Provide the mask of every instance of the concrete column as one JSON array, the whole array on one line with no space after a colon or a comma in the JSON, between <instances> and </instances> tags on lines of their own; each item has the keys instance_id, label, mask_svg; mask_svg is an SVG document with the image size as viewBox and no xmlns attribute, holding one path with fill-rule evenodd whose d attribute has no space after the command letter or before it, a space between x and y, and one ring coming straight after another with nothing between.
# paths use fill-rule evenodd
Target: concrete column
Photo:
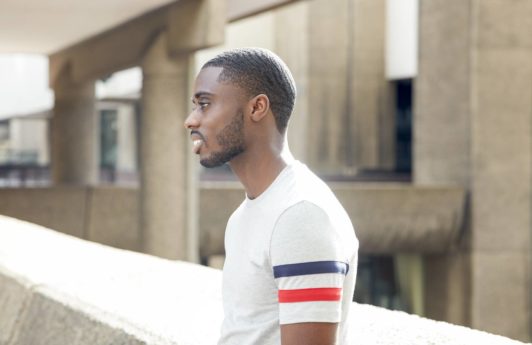
<instances>
[{"instance_id":1,"label":"concrete column","mask_svg":"<svg viewBox=\"0 0 532 345\"><path fill-rule=\"evenodd\" d=\"M473 327L524 341L531 340L531 278L532 140L532 24L532 2L525 0L508 1L502 0L427 0L420 2L420 72L416 82L415 135L415 182L419 184L459 184L470 190L470 216L464 226L464 241L449 253L426 258L427 316L467 324Z\"/></svg>"},{"instance_id":2,"label":"concrete column","mask_svg":"<svg viewBox=\"0 0 532 345\"><path fill-rule=\"evenodd\" d=\"M167 34L162 32L146 53L142 62L143 76L142 103L142 112L140 126L140 209L143 249L148 253L171 259L187 259L187 207L188 197L187 188L191 180L188 155L189 146L187 133L183 126L189 103L188 88L189 59L187 55L181 55L174 58L169 57L167 51Z\"/></svg>"},{"instance_id":3,"label":"concrete column","mask_svg":"<svg viewBox=\"0 0 532 345\"><path fill-rule=\"evenodd\" d=\"M309 2L298 2L293 5L287 6L275 11L273 28L274 34L274 49L287 65L290 69L296 83L297 93L297 98L294 110L291 117L288 129L288 142L291 150L295 157L304 162L308 161L309 151L308 129L309 111L309 67L308 63L309 57L308 47L309 41Z\"/></svg>"},{"instance_id":4,"label":"concrete column","mask_svg":"<svg viewBox=\"0 0 532 345\"><path fill-rule=\"evenodd\" d=\"M53 86L55 94L54 114L51 123L51 167L52 179L55 184L67 184L86 185L95 184L98 180L98 155L97 146L98 130L95 106L95 84L93 80L80 83L72 83L70 76L69 69L67 68L61 72Z\"/></svg>"},{"instance_id":5,"label":"concrete column","mask_svg":"<svg viewBox=\"0 0 532 345\"><path fill-rule=\"evenodd\" d=\"M414 84L414 110L413 171L414 183L420 185L458 185L468 189L470 184L471 150L471 60L472 56L471 35L472 30L470 1L458 0L420 0L419 48L419 73ZM469 291L470 275L470 259L467 237L463 237L461 243L447 253L425 256L424 261L425 287L425 315L430 318L465 325L470 325L470 295Z\"/></svg>"},{"instance_id":6,"label":"concrete column","mask_svg":"<svg viewBox=\"0 0 532 345\"><path fill-rule=\"evenodd\" d=\"M472 192L472 284L471 319L473 327L527 342L531 340L531 274L532 146L532 8L532 2L527 0L508 1L500 0L472 0L472 12L475 25L473 33L474 64L472 71L472 96L474 100L472 110L472 175L473 179Z\"/></svg>"},{"instance_id":7,"label":"concrete column","mask_svg":"<svg viewBox=\"0 0 532 345\"><path fill-rule=\"evenodd\" d=\"M393 160L389 150L383 149L383 145L390 145L394 127L383 125L389 123L387 101L387 89L384 73L385 0L336 0L333 7L328 0L317 0L294 5L278 10L275 19L275 48L292 69L298 85L298 97L289 135L293 151L319 173L334 175L355 175L359 169L391 168Z\"/></svg>"}]
</instances>

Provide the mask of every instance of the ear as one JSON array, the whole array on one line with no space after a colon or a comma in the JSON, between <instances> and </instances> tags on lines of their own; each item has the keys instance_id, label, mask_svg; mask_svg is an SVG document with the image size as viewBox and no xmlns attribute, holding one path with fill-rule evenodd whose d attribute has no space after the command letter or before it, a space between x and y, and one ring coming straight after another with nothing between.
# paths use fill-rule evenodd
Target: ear
<instances>
[{"instance_id":1,"label":"ear","mask_svg":"<svg viewBox=\"0 0 532 345\"><path fill-rule=\"evenodd\" d=\"M251 99L248 103L251 111L250 113L250 117L253 122L258 122L262 120L268 113L270 109L270 105L269 98L264 94L259 94Z\"/></svg>"}]
</instances>

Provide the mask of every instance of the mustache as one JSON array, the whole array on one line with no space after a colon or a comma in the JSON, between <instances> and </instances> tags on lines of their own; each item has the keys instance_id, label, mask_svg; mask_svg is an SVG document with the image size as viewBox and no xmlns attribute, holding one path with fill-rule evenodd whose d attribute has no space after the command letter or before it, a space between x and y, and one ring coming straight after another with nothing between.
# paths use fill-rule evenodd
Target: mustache
<instances>
[{"instance_id":1,"label":"mustache","mask_svg":"<svg viewBox=\"0 0 532 345\"><path fill-rule=\"evenodd\" d=\"M190 137L191 136L194 134L198 135L203 141L206 141L204 136L203 135L203 134L196 130L192 130L190 133Z\"/></svg>"}]
</instances>

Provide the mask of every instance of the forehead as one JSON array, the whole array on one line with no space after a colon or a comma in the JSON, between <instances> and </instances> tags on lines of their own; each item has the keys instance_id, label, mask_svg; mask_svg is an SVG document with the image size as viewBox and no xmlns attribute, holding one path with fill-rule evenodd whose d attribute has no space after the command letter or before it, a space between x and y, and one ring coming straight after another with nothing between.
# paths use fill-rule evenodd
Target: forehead
<instances>
[{"instance_id":1,"label":"forehead","mask_svg":"<svg viewBox=\"0 0 532 345\"><path fill-rule=\"evenodd\" d=\"M242 90L235 85L228 82L220 82L219 77L223 70L223 67L206 67L201 70L197 76L194 85L194 95L196 95L204 93L211 94L215 96L230 97L236 97L241 98Z\"/></svg>"}]
</instances>

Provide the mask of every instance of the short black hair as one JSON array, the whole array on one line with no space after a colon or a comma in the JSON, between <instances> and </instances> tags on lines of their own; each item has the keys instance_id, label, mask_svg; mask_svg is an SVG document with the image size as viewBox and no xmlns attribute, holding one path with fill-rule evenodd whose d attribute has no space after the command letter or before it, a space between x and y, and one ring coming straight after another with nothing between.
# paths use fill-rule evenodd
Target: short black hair
<instances>
[{"instance_id":1,"label":"short black hair","mask_svg":"<svg viewBox=\"0 0 532 345\"><path fill-rule=\"evenodd\" d=\"M296 95L296 88L294 80L286 64L275 54L267 49L259 48L240 48L223 52L210 60L203 65L202 69L209 67L223 67L218 80L234 84L248 92L248 96L253 97L259 94L264 94L268 96L270 103L270 107L274 116L277 128L280 133L284 133L294 106Z\"/></svg>"}]
</instances>

